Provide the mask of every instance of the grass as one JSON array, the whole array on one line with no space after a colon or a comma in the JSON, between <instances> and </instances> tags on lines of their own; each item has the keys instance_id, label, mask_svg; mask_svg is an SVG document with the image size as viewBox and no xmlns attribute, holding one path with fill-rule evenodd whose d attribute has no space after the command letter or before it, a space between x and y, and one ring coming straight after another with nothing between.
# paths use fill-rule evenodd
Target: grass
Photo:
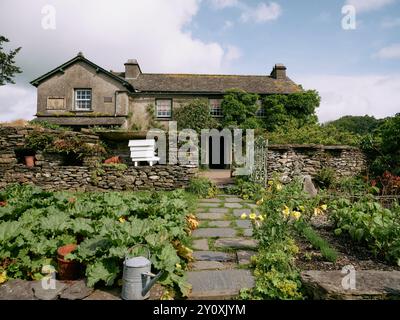
<instances>
[{"instance_id":1,"label":"grass","mask_svg":"<svg viewBox=\"0 0 400 320\"><path fill-rule=\"evenodd\" d=\"M336 250L330 246L330 244L317 233L312 227L305 223L301 222L296 225L296 230L305 238L309 241L314 248L319 250L324 258L328 261L334 263L338 259L338 254Z\"/></svg>"}]
</instances>

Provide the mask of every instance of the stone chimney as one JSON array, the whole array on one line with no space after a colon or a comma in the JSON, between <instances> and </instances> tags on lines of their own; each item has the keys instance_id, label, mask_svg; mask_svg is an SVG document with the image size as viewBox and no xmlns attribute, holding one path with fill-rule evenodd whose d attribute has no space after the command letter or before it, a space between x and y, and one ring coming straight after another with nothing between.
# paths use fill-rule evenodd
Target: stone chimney
<instances>
[{"instance_id":1,"label":"stone chimney","mask_svg":"<svg viewBox=\"0 0 400 320\"><path fill-rule=\"evenodd\" d=\"M274 78L277 79L286 79L286 67L282 64L276 64L273 69L270 75Z\"/></svg>"},{"instance_id":2,"label":"stone chimney","mask_svg":"<svg viewBox=\"0 0 400 320\"><path fill-rule=\"evenodd\" d=\"M139 65L136 59L130 59L124 64L125 66L125 79L134 79L136 78L142 73Z\"/></svg>"}]
</instances>

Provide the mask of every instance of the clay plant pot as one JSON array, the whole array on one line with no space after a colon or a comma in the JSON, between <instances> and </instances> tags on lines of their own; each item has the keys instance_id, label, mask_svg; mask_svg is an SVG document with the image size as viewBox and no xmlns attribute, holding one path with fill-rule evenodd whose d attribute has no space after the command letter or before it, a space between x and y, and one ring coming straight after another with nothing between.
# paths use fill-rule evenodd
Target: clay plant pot
<instances>
[{"instance_id":1,"label":"clay plant pot","mask_svg":"<svg viewBox=\"0 0 400 320\"><path fill-rule=\"evenodd\" d=\"M35 163L35 156L25 156L25 162L27 167L34 167Z\"/></svg>"},{"instance_id":2,"label":"clay plant pot","mask_svg":"<svg viewBox=\"0 0 400 320\"><path fill-rule=\"evenodd\" d=\"M58 248L57 252L58 256L57 258L58 264L58 278L61 280L74 280L79 279L81 266L80 266L79 262L71 260L65 260L65 256L70 253L74 251L77 247L77 245L75 244L69 244Z\"/></svg>"},{"instance_id":3,"label":"clay plant pot","mask_svg":"<svg viewBox=\"0 0 400 320\"><path fill-rule=\"evenodd\" d=\"M109 164L113 163L115 164L122 163L122 162L119 156L116 156L109 158L104 161L105 164Z\"/></svg>"}]
</instances>

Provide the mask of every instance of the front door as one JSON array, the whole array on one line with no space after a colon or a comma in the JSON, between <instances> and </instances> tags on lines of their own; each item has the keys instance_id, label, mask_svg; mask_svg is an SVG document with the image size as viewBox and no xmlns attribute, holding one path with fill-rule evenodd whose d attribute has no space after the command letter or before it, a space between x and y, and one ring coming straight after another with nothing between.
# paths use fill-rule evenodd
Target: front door
<instances>
[{"instance_id":1,"label":"front door","mask_svg":"<svg viewBox=\"0 0 400 320\"><path fill-rule=\"evenodd\" d=\"M226 159L225 150L225 140L223 136L220 137L212 139L212 137L209 137L208 150L209 168L212 169L225 169L229 167L228 164L225 159ZM220 141L215 141L218 140Z\"/></svg>"}]
</instances>

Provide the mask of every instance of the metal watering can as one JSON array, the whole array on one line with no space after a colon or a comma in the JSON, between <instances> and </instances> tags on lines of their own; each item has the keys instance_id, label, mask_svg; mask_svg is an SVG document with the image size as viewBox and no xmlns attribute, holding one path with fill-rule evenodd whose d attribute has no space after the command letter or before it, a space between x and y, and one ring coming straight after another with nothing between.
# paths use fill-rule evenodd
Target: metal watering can
<instances>
[{"instance_id":1,"label":"metal watering can","mask_svg":"<svg viewBox=\"0 0 400 320\"><path fill-rule=\"evenodd\" d=\"M148 257L139 256L130 258L126 257L123 264L123 280L121 296L123 300L143 300L149 298L149 291L156 281L160 278L164 271L160 271L157 275L151 273L151 269L150 252L147 246ZM128 253L134 248L137 246L134 246L128 250Z\"/></svg>"}]
</instances>

